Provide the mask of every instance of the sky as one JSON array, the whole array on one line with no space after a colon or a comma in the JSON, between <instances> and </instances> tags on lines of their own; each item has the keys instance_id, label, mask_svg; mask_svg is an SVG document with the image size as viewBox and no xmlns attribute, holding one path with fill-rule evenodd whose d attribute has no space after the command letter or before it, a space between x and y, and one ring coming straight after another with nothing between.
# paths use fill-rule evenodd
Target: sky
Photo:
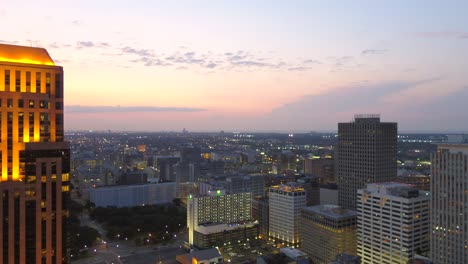
<instances>
[{"instance_id":1,"label":"sky","mask_svg":"<svg viewBox=\"0 0 468 264\"><path fill-rule=\"evenodd\" d=\"M367 1L353 0L327 1L202 1L171 1L69 0L31 1L4 1L0 6L0 43L13 44L46 48L57 65L63 66L65 74L65 125L67 130L162 131L179 131L185 128L190 131L280 131L285 132L336 131L338 122L350 122L355 114L380 114L383 121L398 122L400 131L445 132L468 132L468 36L468 1L421 1L417 0Z\"/></svg>"}]
</instances>

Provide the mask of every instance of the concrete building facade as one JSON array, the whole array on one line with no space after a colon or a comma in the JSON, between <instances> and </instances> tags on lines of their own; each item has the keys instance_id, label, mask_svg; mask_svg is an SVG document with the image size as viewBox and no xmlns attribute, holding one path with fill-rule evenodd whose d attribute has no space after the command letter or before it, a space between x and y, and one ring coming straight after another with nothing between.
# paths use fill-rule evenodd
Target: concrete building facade
<instances>
[{"instance_id":1,"label":"concrete building facade","mask_svg":"<svg viewBox=\"0 0 468 264\"><path fill-rule=\"evenodd\" d=\"M307 202L306 192L305 189L295 182L291 182L283 185L269 187L269 238L277 243L281 243L289 247L296 247L300 245L299 221L301 209L306 206Z\"/></svg>"},{"instance_id":2,"label":"concrete building facade","mask_svg":"<svg viewBox=\"0 0 468 264\"><path fill-rule=\"evenodd\" d=\"M429 193L424 191L420 191L409 185L398 183L378 183L374 184L368 184L366 189L362 189L358 190L358 254L362 259L362 264L405 264L417 254L422 253L428 253L429 249L430 225L430 210L429 206L430 198Z\"/></svg>"}]
</instances>

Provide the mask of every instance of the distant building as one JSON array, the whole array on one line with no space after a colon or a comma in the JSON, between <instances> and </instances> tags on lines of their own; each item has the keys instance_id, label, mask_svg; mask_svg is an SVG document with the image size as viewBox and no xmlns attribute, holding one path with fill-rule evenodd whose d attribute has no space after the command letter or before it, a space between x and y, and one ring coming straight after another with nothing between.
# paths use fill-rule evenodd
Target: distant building
<instances>
[{"instance_id":1,"label":"distant building","mask_svg":"<svg viewBox=\"0 0 468 264\"><path fill-rule=\"evenodd\" d=\"M338 123L338 142L335 157L337 163L336 170L336 180L338 185L339 203L340 206L347 209L356 210L356 202L357 190L366 187L366 184L380 182L385 182L394 180L397 175L397 123L393 123L381 122L379 115L356 115L352 123Z\"/></svg>"},{"instance_id":2,"label":"distant building","mask_svg":"<svg viewBox=\"0 0 468 264\"><path fill-rule=\"evenodd\" d=\"M257 228L258 222L254 221L251 214L252 197L252 193L244 193L226 194L224 190L209 191L207 195L202 196L198 195L189 195L187 205L187 218L189 233L189 244L198 248L208 248L216 246L222 246L226 243L238 243L238 241L244 242L248 239L255 239L257 236Z\"/></svg>"},{"instance_id":3,"label":"distant building","mask_svg":"<svg viewBox=\"0 0 468 264\"><path fill-rule=\"evenodd\" d=\"M468 156L468 144L439 144L436 153L431 154L431 243L431 259L435 264L444 263L468 263Z\"/></svg>"},{"instance_id":4,"label":"distant building","mask_svg":"<svg viewBox=\"0 0 468 264\"><path fill-rule=\"evenodd\" d=\"M280 253L282 253L286 255L288 257L294 260L298 264L303 264L301 263L308 264L310 263L307 254L300 250L294 248L290 248L286 247L284 248L280 248Z\"/></svg>"},{"instance_id":5,"label":"distant building","mask_svg":"<svg viewBox=\"0 0 468 264\"><path fill-rule=\"evenodd\" d=\"M351 255L344 253L340 253L342 254L338 254L335 259L331 262L328 264L361 264L361 258L358 256Z\"/></svg>"},{"instance_id":6,"label":"distant building","mask_svg":"<svg viewBox=\"0 0 468 264\"><path fill-rule=\"evenodd\" d=\"M399 183L376 183L374 184L368 184L366 189L362 189L358 190L358 254L362 259L362 263L367 264L395 264L393 263L405 264L417 254L429 251L430 222L429 201L429 192L420 191L408 185ZM443 262L446 263L457 263L455 262Z\"/></svg>"},{"instance_id":7,"label":"distant building","mask_svg":"<svg viewBox=\"0 0 468 264\"><path fill-rule=\"evenodd\" d=\"M148 182L148 174L143 172L142 170L139 170L135 171L131 171L125 172L121 174L117 183L119 185L127 185L144 184Z\"/></svg>"},{"instance_id":8,"label":"distant building","mask_svg":"<svg viewBox=\"0 0 468 264\"><path fill-rule=\"evenodd\" d=\"M320 205L303 208L301 212L300 224L301 242L301 249L308 254L313 263L328 263L334 259L337 255L344 252L352 255L356 255L357 226L357 212L352 210L344 209L336 205Z\"/></svg>"},{"instance_id":9,"label":"distant building","mask_svg":"<svg viewBox=\"0 0 468 264\"><path fill-rule=\"evenodd\" d=\"M297 183L292 182L290 183L271 187L269 190L269 238L277 243L283 244L287 246L296 247L300 245L299 221L301 209L306 206L307 203L306 190Z\"/></svg>"},{"instance_id":10,"label":"distant building","mask_svg":"<svg viewBox=\"0 0 468 264\"><path fill-rule=\"evenodd\" d=\"M197 251L191 253L179 255L176 256L176 261L181 264L210 264L225 263L223 262L223 258L222 256L216 248L211 248L209 249Z\"/></svg>"},{"instance_id":11,"label":"distant building","mask_svg":"<svg viewBox=\"0 0 468 264\"><path fill-rule=\"evenodd\" d=\"M319 178L321 182L333 182L335 181L334 174L334 166L335 166L333 158L306 158L308 159L304 159L304 174L309 175Z\"/></svg>"},{"instance_id":12,"label":"distant building","mask_svg":"<svg viewBox=\"0 0 468 264\"><path fill-rule=\"evenodd\" d=\"M419 174L417 175L400 176L396 178L396 182L408 184L413 186L414 187L419 190L429 191L430 189L430 184L431 176Z\"/></svg>"},{"instance_id":13,"label":"distant building","mask_svg":"<svg viewBox=\"0 0 468 264\"><path fill-rule=\"evenodd\" d=\"M257 176L244 176L238 175L240 176L235 176L227 177L225 183L227 193L250 192L255 196L265 196L265 182L264 177L259 175Z\"/></svg>"},{"instance_id":14,"label":"distant building","mask_svg":"<svg viewBox=\"0 0 468 264\"><path fill-rule=\"evenodd\" d=\"M255 197L252 201L252 215L253 219L258 221L259 225L258 237L262 239L268 239L269 235L269 202L268 198L264 197Z\"/></svg>"},{"instance_id":15,"label":"distant building","mask_svg":"<svg viewBox=\"0 0 468 264\"><path fill-rule=\"evenodd\" d=\"M186 163L198 163L202 161L202 157L201 148L189 147L187 148L183 148L181 151L181 162Z\"/></svg>"},{"instance_id":16,"label":"distant building","mask_svg":"<svg viewBox=\"0 0 468 264\"><path fill-rule=\"evenodd\" d=\"M129 207L146 205L150 205L170 203L176 198L176 184L172 182L167 182L165 183L133 185L105 187L93 188L89 189L89 199L98 207L106 207L110 206L121 207Z\"/></svg>"},{"instance_id":17,"label":"distant building","mask_svg":"<svg viewBox=\"0 0 468 264\"><path fill-rule=\"evenodd\" d=\"M157 167L160 173L160 179L167 181L176 181L175 176L175 170L174 166L180 161L180 157L161 156L157 157L156 156L157 166Z\"/></svg>"},{"instance_id":18,"label":"distant building","mask_svg":"<svg viewBox=\"0 0 468 264\"><path fill-rule=\"evenodd\" d=\"M312 206L321 204L320 203L320 186L319 179L314 177L305 177L307 178L298 179L297 181L306 191L307 202L307 206Z\"/></svg>"},{"instance_id":19,"label":"distant building","mask_svg":"<svg viewBox=\"0 0 468 264\"><path fill-rule=\"evenodd\" d=\"M447 135L447 143L450 144L467 144L468 142L468 134L450 134L452 135Z\"/></svg>"},{"instance_id":20,"label":"distant building","mask_svg":"<svg viewBox=\"0 0 468 264\"><path fill-rule=\"evenodd\" d=\"M320 188L320 204L323 205L329 204L334 205L338 205L338 190L336 189L324 188Z\"/></svg>"}]
</instances>

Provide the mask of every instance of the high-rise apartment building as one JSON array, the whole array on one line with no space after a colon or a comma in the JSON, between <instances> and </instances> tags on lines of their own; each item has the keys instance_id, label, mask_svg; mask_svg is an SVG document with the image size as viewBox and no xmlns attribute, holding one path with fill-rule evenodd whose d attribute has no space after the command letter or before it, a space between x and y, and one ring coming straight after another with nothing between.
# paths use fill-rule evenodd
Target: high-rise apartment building
<instances>
[{"instance_id":1,"label":"high-rise apartment building","mask_svg":"<svg viewBox=\"0 0 468 264\"><path fill-rule=\"evenodd\" d=\"M362 259L362 264L405 264L417 254L423 254L429 252L430 222L429 193L425 191L420 191L409 185L398 183L377 183L373 184L368 184L366 189L362 189L358 190L358 254Z\"/></svg>"},{"instance_id":2,"label":"high-rise apartment building","mask_svg":"<svg viewBox=\"0 0 468 264\"><path fill-rule=\"evenodd\" d=\"M339 195L339 205L347 209L356 210L356 202L357 190L366 187L366 184L391 181L395 179L397 175L397 123L380 122L380 115L356 115L352 123L338 123L338 142L335 155L337 164L336 169L336 180L338 185Z\"/></svg>"},{"instance_id":3,"label":"high-rise apartment building","mask_svg":"<svg viewBox=\"0 0 468 264\"><path fill-rule=\"evenodd\" d=\"M187 205L187 218L189 233L189 244L199 248L207 248L217 246L221 246L225 243L236 243L240 241L244 242L248 239L255 239L257 236L257 228L258 222L253 220L251 215L252 205L252 193L244 193L226 194L224 190L215 190L209 191L207 195L189 195Z\"/></svg>"},{"instance_id":4,"label":"high-rise apartment building","mask_svg":"<svg viewBox=\"0 0 468 264\"><path fill-rule=\"evenodd\" d=\"M431 252L431 259L435 264L450 263L468 263L468 144L442 144L438 146L437 152L431 155Z\"/></svg>"},{"instance_id":5,"label":"high-rise apartment building","mask_svg":"<svg viewBox=\"0 0 468 264\"><path fill-rule=\"evenodd\" d=\"M66 253L64 227L66 212L65 208L69 193L69 145L63 141L64 134L63 119L63 69L55 64L45 49L0 44L0 173L0 190L2 201L0 208L0 263L66 263Z\"/></svg>"},{"instance_id":6,"label":"high-rise apartment building","mask_svg":"<svg viewBox=\"0 0 468 264\"><path fill-rule=\"evenodd\" d=\"M300 241L299 224L301 209L306 206L307 202L306 193L305 189L295 182L291 182L283 185L269 187L269 236L271 240L285 245L289 247L296 247L300 245Z\"/></svg>"},{"instance_id":7,"label":"high-rise apartment building","mask_svg":"<svg viewBox=\"0 0 468 264\"><path fill-rule=\"evenodd\" d=\"M357 212L339 207L335 205L319 205L302 208L300 223L301 243L301 250L308 254L312 262L319 264L323 263L327 264L334 260L337 255L341 253L356 255L357 223Z\"/></svg>"}]
</instances>

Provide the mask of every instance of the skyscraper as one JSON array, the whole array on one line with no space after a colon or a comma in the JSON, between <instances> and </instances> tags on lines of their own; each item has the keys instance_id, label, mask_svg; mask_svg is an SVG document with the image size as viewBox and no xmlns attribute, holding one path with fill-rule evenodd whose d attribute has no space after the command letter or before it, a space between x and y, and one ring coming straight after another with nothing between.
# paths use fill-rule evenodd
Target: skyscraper
<instances>
[{"instance_id":1,"label":"skyscraper","mask_svg":"<svg viewBox=\"0 0 468 264\"><path fill-rule=\"evenodd\" d=\"M468 156L468 144L442 144L438 146L437 153L431 154L431 252L431 259L435 264L448 263L468 263Z\"/></svg>"},{"instance_id":2,"label":"skyscraper","mask_svg":"<svg viewBox=\"0 0 468 264\"><path fill-rule=\"evenodd\" d=\"M405 264L417 254L428 253L429 249L430 216L429 199L429 193L425 191L420 191L409 185L398 183L377 183L367 185L367 188L358 190L358 243L357 250L358 254L362 259L362 264ZM460 262L443 262L446 263L462 263Z\"/></svg>"},{"instance_id":3,"label":"skyscraper","mask_svg":"<svg viewBox=\"0 0 468 264\"><path fill-rule=\"evenodd\" d=\"M269 190L269 237L277 243L281 243L287 246L295 247L299 246L300 242L299 222L301 209L307 205L306 191L298 183L290 182L290 183L277 186L272 186Z\"/></svg>"},{"instance_id":4,"label":"skyscraper","mask_svg":"<svg viewBox=\"0 0 468 264\"><path fill-rule=\"evenodd\" d=\"M63 141L64 134L63 119L63 69L55 64L45 49L0 44L0 156L1 172L0 192L2 196L2 205L0 209L0 263L66 263L66 249L63 223L66 215L65 207L69 192L69 148L67 143Z\"/></svg>"},{"instance_id":5,"label":"skyscraper","mask_svg":"<svg viewBox=\"0 0 468 264\"><path fill-rule=\"evenodd\" d=\"M339 193L339 205L347 209L356 210L356 198L358 189L365 188L367 184L371 183L392 181L397 175L397 164L396 160L397 152L397 123L380 122L380 115L356 115L352 123L338 123L338 142L336 152L336 177Z\"/></svg>"}]
</instances>

